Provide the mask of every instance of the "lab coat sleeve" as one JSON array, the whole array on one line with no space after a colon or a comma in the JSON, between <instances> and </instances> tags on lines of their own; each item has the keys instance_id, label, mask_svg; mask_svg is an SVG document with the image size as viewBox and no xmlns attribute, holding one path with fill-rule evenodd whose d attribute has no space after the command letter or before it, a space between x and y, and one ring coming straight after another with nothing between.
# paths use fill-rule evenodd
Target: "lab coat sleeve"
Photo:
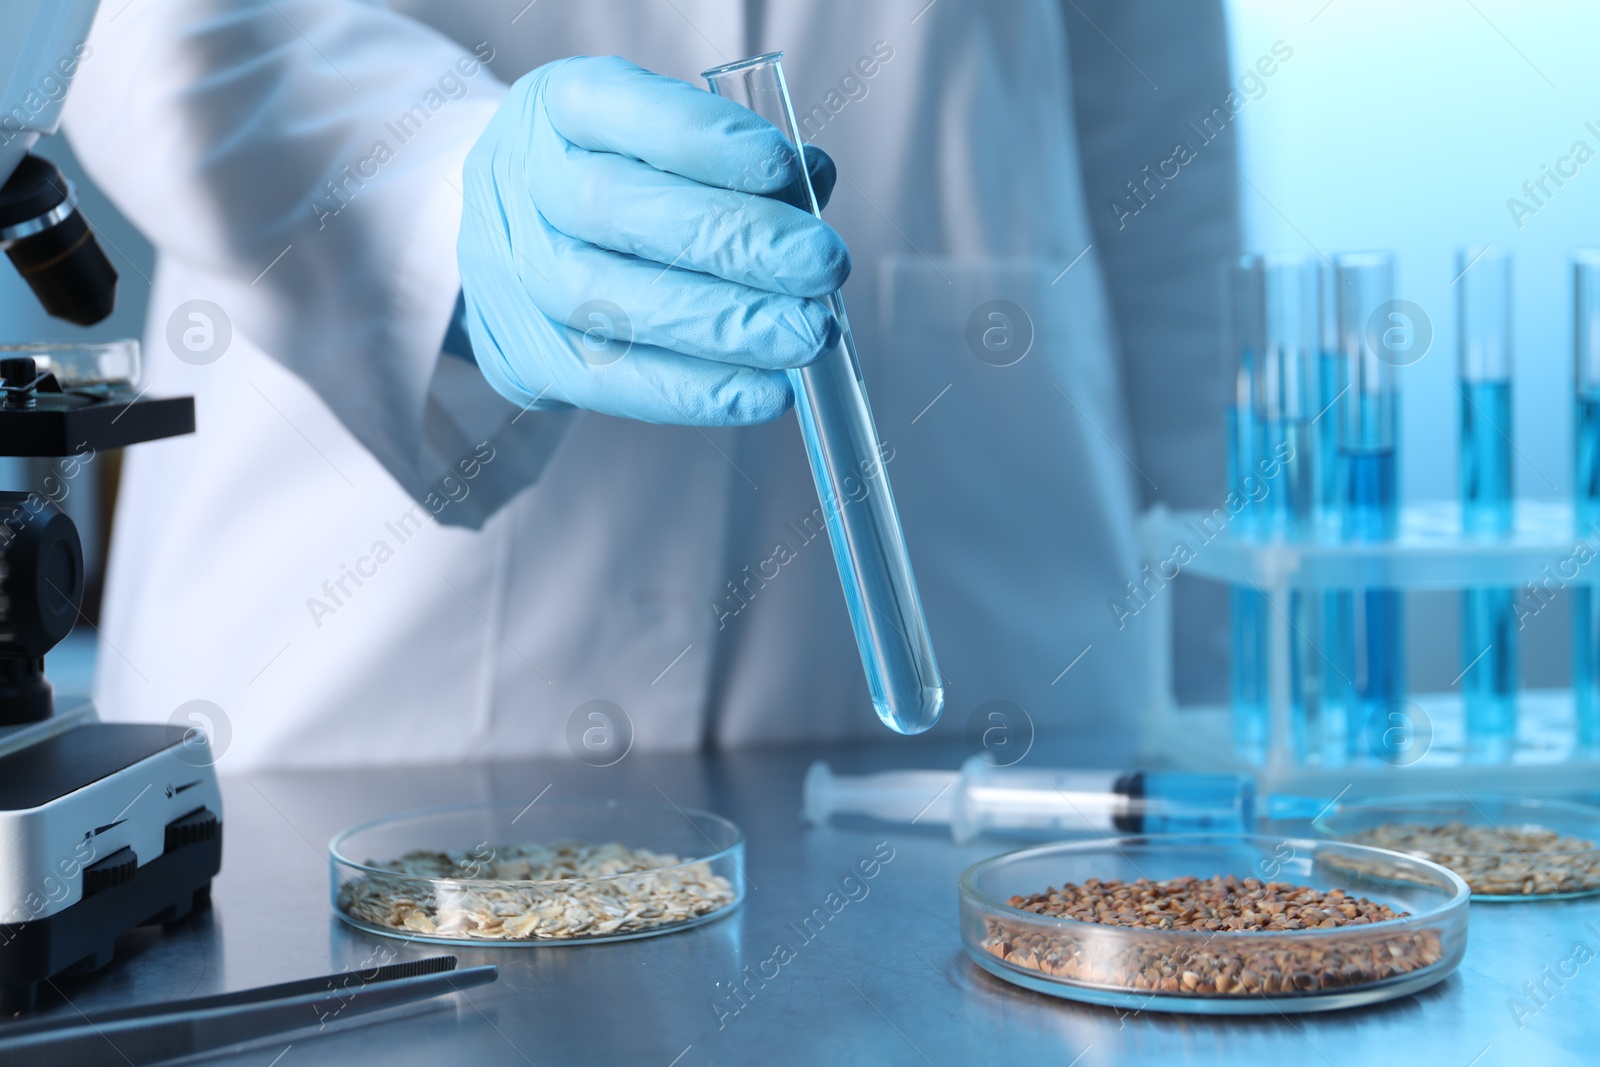
<instances>
[{"instance_id":1,"label":"lab coat sleeve","mask_svg":"<svg viewBox=\"0 0 1600 1067\"><path fill-rule=\"evenodd\" d=\"M1220 350L1220 264L1240 251L1236 114L1249 104L1229 73L1228 39L1221 0L1193 0L1180 5L1158 0L1072 0L1064 3L1081 162L1095 244L1108 284L1120 345L1120 361L1145 506L1159 502L1174 508L1219 508L1225 499L1224 410L1226 393ZM1175 605L1177 626L1176 685L1181 697L1215 698L1216 665L1227 657L1217 620L1227 613L1220 586L1187 584Z\"/></svg>"},{"instance_id":2,"label":"lab coat sleeve","mask_svg":"<svg viewBox=\"0 0 1600 1067\"><path fill-rule=\"evenodd\" d=\"M492 392L471 362L440 353L459 290L455 245L462 210L461 162L506 92L486 67L493 46L462 47L409 17L360 0L140 0L103 3L65 110L64 126L88 172L158 249L208 280L206 296L221 307L235 329L304 380L414 498L444 497L468 464L475 464L471 496L441 512L441 521L476 526L536 476L563 434L568 417L560 412L524 413Z\"/></svg>"}]
</instances>

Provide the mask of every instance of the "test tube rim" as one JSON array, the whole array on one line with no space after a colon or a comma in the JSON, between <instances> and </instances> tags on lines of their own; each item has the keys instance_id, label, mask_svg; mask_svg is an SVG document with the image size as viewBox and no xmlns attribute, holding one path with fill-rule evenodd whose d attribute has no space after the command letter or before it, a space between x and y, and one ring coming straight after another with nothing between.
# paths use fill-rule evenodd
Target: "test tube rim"
<instances>
[{"instance_id":1,"label":"test tube rim","mask_svg":"<svg viewBox=\"0 0 1600 1067\"><path fill-rule=\"evenodd\" d=\"M1390 250L1367 250L1365 251L1344 252L1335 254L1334 261L1336 268L1348 267L1357 268L1376 268L1387 267L1392 271L1395 264L1395 254Z\"/></svg>"},{"instance_id":2,"label":"test tube rim","mask_svg":"<svg viewBox=\"0 0 1600 1067\"><path fill-rule=\"evenodd\" d=\"M743 70L773 63L779 62L784 55L784 51L773 51L727 63L702 71L700 77L710 80Z\"/></svg>"},{"instance_id":3,"label":"test tube rim","mask_svg":"<svg viewBox=\"0 0 1600 1067\"><path fill-rule=\"evenodd\" d=\"M1283 268L1296 267L1309 267L1319 262L1318 258L1311 255L1292 252L1267 252L1263 253L1247 253L1240 255L1232 265L1242 268L1249 268L1254 266Z\"/></svg>"}]
</instances>

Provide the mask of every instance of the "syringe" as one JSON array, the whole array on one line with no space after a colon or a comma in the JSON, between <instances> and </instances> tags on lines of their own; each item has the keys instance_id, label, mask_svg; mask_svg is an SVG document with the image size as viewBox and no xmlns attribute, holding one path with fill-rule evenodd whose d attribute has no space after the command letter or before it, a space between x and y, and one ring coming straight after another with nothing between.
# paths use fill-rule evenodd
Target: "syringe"
<instances>
[{"instance_id":1,"label":"syringe","mask_svg":"<svg viewBox=\"0 0 1600 1067\"><path fill-rule=\"evenodd\" d=\"M981 756L973 756L957 771L916 770L883 772L862 776L838 776L821 760L809 767L804 783L804 816L811 825L823 825L835 814L863 815L890 822L949 826L953 840L960 845L984 833L1068 835L1086 833L1166 833L1196 831L1250 832L1255 826L1255 789L1249 776L1179 772L1129 772L1008 767L997 767Z\"/></svg>"},{"instance_id":2,"label":"syringe","mask_svg":"<svg viewBox=\"0 0 1600 1067\"><path fill-rule=\"evenodd\" d=\"M800 426L874 706L882 722L902 734L917 734L933 726L943 709L944 693L889 483L885 458L867 401L852 333L840 293L826 299L841 328L841 340L813 365L789 372ZM773 123L795 148L800 179L782 199L822 217L804 162L804 152L780 62L782 53L769 53L703 72L712 92L741 104Z\"/></svg>"}]
</instances>

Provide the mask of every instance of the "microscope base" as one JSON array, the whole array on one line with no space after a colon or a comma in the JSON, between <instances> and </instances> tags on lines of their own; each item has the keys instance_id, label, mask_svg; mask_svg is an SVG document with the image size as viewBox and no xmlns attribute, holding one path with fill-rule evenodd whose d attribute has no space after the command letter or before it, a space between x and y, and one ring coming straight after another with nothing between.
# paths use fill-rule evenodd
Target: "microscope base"
<instances>
[{"instance_id":1,"label":"microscope base","mask_svg":"<svg viewBox=\"0 0 1600 1067\"><path fill-rule=\"evenodd\" d=\"M112 961L117 938L136 927L176 922L204 903L221 861L220 794L212 766L199 762L182 729L166 726L86 723L0 757L0 1014L31 1010L40 985L58 976L92 972Z\"/></svg>"}]
</instances>

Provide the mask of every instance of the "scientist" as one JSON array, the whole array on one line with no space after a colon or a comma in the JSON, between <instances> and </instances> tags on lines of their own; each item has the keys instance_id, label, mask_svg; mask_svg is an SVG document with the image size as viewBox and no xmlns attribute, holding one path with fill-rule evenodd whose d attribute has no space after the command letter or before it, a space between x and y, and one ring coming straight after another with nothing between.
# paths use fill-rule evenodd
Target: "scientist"
<instances>
[{"instance_id":1,"label":"scientist","mask_svg":"<svg viewBox=\"0 0 1600 1067\"><path fill-rule=\"evenodd\" d=\"M172 0L102 6L64 121L83 165L158 249L152 278L124 269L124 299L149 299L148 387L197 397L199 433L129 452L116 517L96 693L108 718L212 721L222 768L565 754L602 707L638 750L891 737L872 712L798 431L785 370L813 360L839 331L820 299L843 282L884 449L877 475L891 477L947 688L946 731L997 700L1023 711L1041 735L1096 736L1127 756L1147 689L1146 630L1107 611L1139 570L1135 517L1151 502L1210 507L1223 495L1214 269L1237 246L1234 145L1215 131L1235 113L1220 3L891 1L628 0ZM762 194L794 178L771 126L701 90L700 69L779 47L821 190L833 192L826 224Z\"/></svg>"}]
</instances>

